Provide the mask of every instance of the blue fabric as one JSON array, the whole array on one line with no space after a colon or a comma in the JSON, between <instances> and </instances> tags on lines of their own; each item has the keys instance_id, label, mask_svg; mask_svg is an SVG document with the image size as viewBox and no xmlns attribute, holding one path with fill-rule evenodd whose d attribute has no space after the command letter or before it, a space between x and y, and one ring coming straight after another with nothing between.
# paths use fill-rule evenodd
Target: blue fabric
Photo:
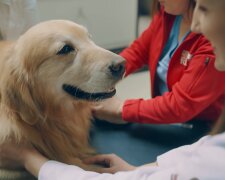
<instances>
[{"instance_id":1,"label":"blue fabric","mask_svg":"<svg viewBox=\"0 0 225 180\"><path fill-rule=\"evenodd\" d=\"M166 44L164 48L159 61L158 64L156 72L157 76L157 86L158 84L160 94L162 95L166 92L168 92L167 81L167 75L169 63L174 53L177 48L183 41L189 33L190 31L187 33L185 35L182 39L180 43L179 40L179 35L180 25L182 20L182 16L177 16L174 22L173 26L171 30L170 35Z\"/></svg>"}]
</instances>

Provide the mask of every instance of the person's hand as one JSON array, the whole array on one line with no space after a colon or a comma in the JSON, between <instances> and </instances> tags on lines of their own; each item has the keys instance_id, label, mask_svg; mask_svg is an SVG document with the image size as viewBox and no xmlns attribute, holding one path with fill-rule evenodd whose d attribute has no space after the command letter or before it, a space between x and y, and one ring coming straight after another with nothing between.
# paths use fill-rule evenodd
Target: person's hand
<instances>
[{"instance_id":1,"label":"person's hand","mask_svg":"<svg viewBox=\"0 0 225 180\"><path fill-rule=\"evenodd\" d=\"M114 96L114 97L105 100L100 102L94 103L93 102L92 110L93 116L98 119L107 121L112 123L121 124L126 124L127 122L123 120L122 119L122 109L124 101L120 100L119 98Z\"/></svg>"},{"instance_id":2,"label":"person's hand","mask_svg":"<svg viewBox=\"0 0 225 180\"><path fill-rule=\"evenodd\" d=\"M116 155L112 154L109 154L105 155L97 155L84 160L84 163L88 164L99 165L103 166L103 168L100 168L100 172L103 173L115 173L121 171L130 171L136 169L136 167L129 164L125 161Z\"/></svg>"}]
</instances>

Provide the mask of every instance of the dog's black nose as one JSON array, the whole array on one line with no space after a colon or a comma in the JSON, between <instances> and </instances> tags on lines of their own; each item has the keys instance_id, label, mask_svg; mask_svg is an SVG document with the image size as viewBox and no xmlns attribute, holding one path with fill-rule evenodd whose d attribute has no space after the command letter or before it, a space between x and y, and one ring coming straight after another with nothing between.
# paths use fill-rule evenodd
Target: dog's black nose
<instances>
[{"instance_id":1,"label":"dog's black nose","mask_svg":"<svg viewBox=\"0 0 225 180\"><path fill-rule=\"evenodd\" d=\"M125 60L121 58L121 59L113 61L111 65L110 64L109 69L112 75L113 76L117 78L122 78L123 75L125 71Z\"/></svg>"}]
</instances>

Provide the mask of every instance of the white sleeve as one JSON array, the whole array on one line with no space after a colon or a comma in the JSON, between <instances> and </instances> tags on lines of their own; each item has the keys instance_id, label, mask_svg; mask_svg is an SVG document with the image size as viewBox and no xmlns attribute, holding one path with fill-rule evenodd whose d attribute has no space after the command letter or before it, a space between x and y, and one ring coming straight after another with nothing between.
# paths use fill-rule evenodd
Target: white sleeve
<instances>
[{"instance_id":1,"label":"white sleeve","mask_svg":"<svg viewBox=\"0 0 225 180\"><path fill-rule=\"evenodd\" d=\"M196 143L192 145L179 148L171 151L159 157L159 166L146 166L135 169L137 170L126 172L119 172L115 174L106 174L108 173L101 174L84 170L78 167L61 163L54 161L49 161L44 164L41 168L39 174L39 180L104 180L147 180L188 180L192 179L223 180L225 179L225 173L224 169L225 165L225 132L224 134L215 136L214 137L208 136L201 139Z\"/></svg>"},{"instance_id":2,"label":"white sleeve","mask_svg":"<svg viewBox=\"0 0 225 180\"><path fill-rule=\"evenodd\" d=\"M110 174L106 173L101 174L94 172L86 171L76 166L70 165L68 165L54 161L48 161L42 166L40 170L38 179L41 180L94 180L145 180L171 180L171 175L174 174L172 169L167 169L163 170L158 167L142 167L137 169L133 171L119 172L114 174Z\"/></svg>"},{"instance_id":3,"label":"white sleeve","mask_svg":"<svg viewBox=\"0 0 225 180\"><path fill-rule=\"evenodd\" d=\"M171 151L159 157L159 165L161 168L168 169L173 168L173 173L174 179L179 180L201 179L208 180L225 180L225 173L224 169L225 165L225 133L219 135L213 136L208 136L201 139L196 143L190 146L182 147Z\"/></svg>"},{"instance_id":4,"label":"white sleeve","mask_svg":"<svg viewBox=\"0 0 225 180\"><path fill-rule=\"evenodd\" d=\"M187 145L183 146L180 147L167 152L167 153L161 155L157 157L157 164L161 167L165 168L167 167L176 166L176 164L178 164L183 161L188 161L190 157L191 157L193 153L195 153L197 148L199 147L211 137L209 136L205 136L195 143L191 145Z\"/></svg>"},{"instance_id":5,"label":"white sleeve","mask_svg":"<svg viewBox=\"0 0 225 180\"><path fill-rule=\"evenodd\" d=\"M175 169L177 180L186 180L194 179L215 180L224 180L225 178L225 173L224 169L225 165L225 136L223 136L223 140L219 142L220 138L219 136L212 138L211 139L198 148L196 150L186 161L181 161L177 166L176 171Z\"/></svg>"}]
</instances>

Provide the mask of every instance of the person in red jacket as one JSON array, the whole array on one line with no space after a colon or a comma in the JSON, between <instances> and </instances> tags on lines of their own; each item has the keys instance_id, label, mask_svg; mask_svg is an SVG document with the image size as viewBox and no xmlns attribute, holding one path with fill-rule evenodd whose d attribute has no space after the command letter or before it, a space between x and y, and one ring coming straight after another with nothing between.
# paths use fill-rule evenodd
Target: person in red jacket
<instances>
[{"instance_id":1,"label":"person in red jacket","mask_svg":"<svg viewBox=\"0 0 225 180\"><path fill-rule=\"evenodd\" d=\"M116 97L112 98L101 103L96 104L93 108L93 113L96 118L101 119L115 123L124 123L128 122L160 124L175 123L182 123L191 120L202 120L212 122L217 119L222 110L225 98L224 92L225 88L224 81L225 77L225 73L215 69L214 65L215 57L211 44L202 34L198 34L190 31L193 11L195 4L195 0L156 0L155 2L158 8L157 12L154 16L150 26L127 48L119 55L124 57L126 61L126 76L147 65L150 71L152 99L130 99L123 101ZM132 89L127 90L132 92Z\"/></svg>"}]
</instances>

